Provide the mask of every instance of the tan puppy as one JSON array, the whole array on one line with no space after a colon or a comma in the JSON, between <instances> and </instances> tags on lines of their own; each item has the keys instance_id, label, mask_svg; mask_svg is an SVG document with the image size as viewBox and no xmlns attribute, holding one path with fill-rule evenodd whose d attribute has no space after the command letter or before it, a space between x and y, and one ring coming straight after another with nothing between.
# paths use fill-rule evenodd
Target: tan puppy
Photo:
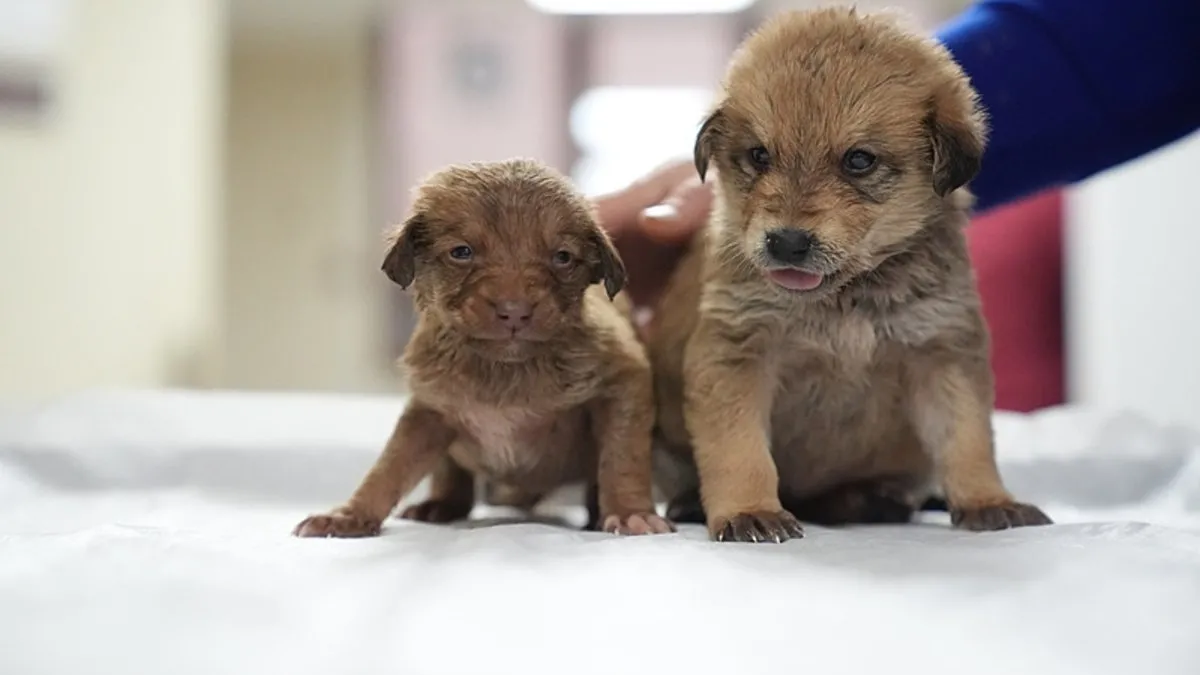
<instances>
[{"instance_id":1,"label":"tan puppy","mask_svg":"<svg viewBox=\"0 0 1200 675\"><path fill-rule=\"evenodd\" d=\"M779 541L803 534L797 519L824 524L909 521L916 506L940 484L956 525L973 531L1051 522L1038 508L1014 501L1001 482L993 455L993 391L988 340L962 231L971 199L962 187L976 174L984 145L985 123L967 79L945 50L882 15L863 16L845 8L778 15L748 39L731 62L720 101L699 130L694 158L701 177L716 167L717 204L709 229L693 243L656 314L651 336L662 441L685 457L693 452L700 490L678 490L667 516L706 522L713 538L728 541Z\"/></svg>"},{"instance_id":2,"label":"tan puppy","mask_svg":"<svg viewBox=\"0 0 1200 675\"><path fill-rule=\"evenodd\" d=\"M475 475L484 477L504 492L527 496L525 507L564 483L589 483L589 527L636 534L672 532L672 525L656 514L651 492L652 382L648 360L635 335L621 291L627 272L606 234L598 227L588 204L562 176L531 160L454 166L433 175L418 191L411 217L394 231L383 269L402 288L413 287L420 321L402 359L410 376L411 398L379 460L346 504L327 514L309 517L295 528L297 536L374 536L398 502L432 472L429 500L408 508L402 517L433 523L467 519L475 502Z\"/></svg>"}]
</instances>

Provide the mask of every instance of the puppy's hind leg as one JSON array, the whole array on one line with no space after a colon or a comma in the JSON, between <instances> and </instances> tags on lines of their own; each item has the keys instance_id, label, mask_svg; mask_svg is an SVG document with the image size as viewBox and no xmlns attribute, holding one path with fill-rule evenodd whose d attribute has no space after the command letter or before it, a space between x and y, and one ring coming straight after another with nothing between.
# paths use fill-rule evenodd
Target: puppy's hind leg
<instances>
[{"instance_id":1,"label":"puppy's hind leg","mask_svg":"<svg viewBox=\"0 0 1200 675\"><path fill-rule=\"evenodd\" d=\"M660 436L657 441L654 456L655 483L667 499L667 518L675 523L706 524L706 519L699 490L699 479L692 455L691 446L672 445Z\"/></svg>"},{"instance_id":2,"label":"puppy's hind leg","mask_svg":"<svg viewBox=\"0 0 1200 675\"><path fill-rule=\"evenodd\" d=\"M484 489L484 502L490 505L516 508L525 511L532 510L546 495L542 493L525 490L519 486L490 479L485 482Z\"/></svg>"},{"instance_id":3,"label":"puppy's hind leg","mask_svg":"<svg viewBox=\"0 0 1200 675\"><path fill-rule=\"evenodd\" d=\"M599 491L598 484L594 481L588 483L585 495L585 504L587 511L587 522L583 529L590 531L601 531L603 525L599 502Z\"/></svg>"},{"instance_id":4,"label":"puppy's hind leg","mask_svg":"<svg viewBox=\"0 0 1200 675\"><path fill-rule=\"evenodd\" d=\"M667 506L667 517L675 523L705 524L707 521L698 486L687 489L671 498Z\"/></svg>"},{"instance_id":5,"label":"puppy's hind leg","mask_svg":"<svg viewBox=\"0 0 1200 675\"><path fill-rule=\"evenodd\" d=\"M905 494L886 481L860 481L839 486L819 495L802 499L783 497L782 501L785 507L801 521L824 526L838 526L858 524L896 524L910 522L915 510Z\"/></svg>"},{"instance_id":6,"label":"puppy's hind leg","mask_svg":"<svg viewBox=\"0 0 1200 675\"><path fill-rule=\"evenodd\" d=\"M934 495L926 498L918 508L919 511L942 512L949 512L949 506L944 497Z\"/></svg>"},{"instance_id":7,"label":"puppy's hind leg","mask_svg":"<svg viewBox=\"0 0 1200 675\"><path fill-rule=\"evenodd\" d=\"M474 476L464 469L449 455L444 455L432 474L429 497L424 501L407 507L401 514L401 518L411 520L434 523L448 523L467 519L473 509L475 500Z\"/></svg>"}]
</instances>

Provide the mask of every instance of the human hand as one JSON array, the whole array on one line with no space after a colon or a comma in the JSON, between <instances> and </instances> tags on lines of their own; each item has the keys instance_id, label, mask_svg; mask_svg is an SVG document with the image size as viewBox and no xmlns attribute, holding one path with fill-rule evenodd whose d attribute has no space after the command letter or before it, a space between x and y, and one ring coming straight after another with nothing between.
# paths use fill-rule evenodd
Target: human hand
<instances>
[{"instance_id":1,"label":"human hand","mask_svg":"<svg viewBox=\"0 0 1200 675\"><path fill-rule=\"evenodd\" d=\"M691 161L678 161L663 165L623 189L594 199L598 220L613 239L628 270L627 292L641 315L656 302L687 243L695 233L704 227L711 211L713 198L711 183L702 183Z\"/></svg>"}]
</instances>

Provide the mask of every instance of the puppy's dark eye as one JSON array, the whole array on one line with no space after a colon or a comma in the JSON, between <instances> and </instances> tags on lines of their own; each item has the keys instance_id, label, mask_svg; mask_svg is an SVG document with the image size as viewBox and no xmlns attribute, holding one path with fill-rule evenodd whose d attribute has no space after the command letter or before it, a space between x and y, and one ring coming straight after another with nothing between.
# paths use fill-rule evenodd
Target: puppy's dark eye
<instances>
[{"instance_id":1,"label":"puppy's dark eye","mask_svg":"<svg viewBox=\"0 0 1200 675\"><path fill-rule=\"evenodd\" d=\"M759 146L751 148L748 152L748 157L751 164L757 171L763 171L770 167L771 157L769 152L765 147Z\"/></svg>"},{"instance_id":2,"label":"puppy's dark eye","mask_svg":"<svg viewBox=\"0 0 1200 675\"><path fill-rule=\"evenodd\" d=\"M565 267L569 265L573 262L573 256L569 251L563 250L559 250L554 253L552 260L555 265L561 267Z\"/></svg>"},{"instance_id":3,"label":"puppy's dark eye","mask_svg":"<svg viewBox=\"0 0 1200 675\"><path fill-rule=\"evenodd\" d=\"M877 157L872 153L866 150L860 149L851 149L845 153L842 160L843 168L850 176L863 176L871 172L877 166Z\"/></svg>"},{"instance_id":4,"label":"puppy's dark eye","mask_svg":"<svg viewBox=\"0 0 1200 675\"><path fill-rule=\"evenodd\" d=\"M474 254L472 250L469 246L464 245L458 246L450 250L449 254L451 258L460 261L470 260Z\"/></svg>"}]
</instances>

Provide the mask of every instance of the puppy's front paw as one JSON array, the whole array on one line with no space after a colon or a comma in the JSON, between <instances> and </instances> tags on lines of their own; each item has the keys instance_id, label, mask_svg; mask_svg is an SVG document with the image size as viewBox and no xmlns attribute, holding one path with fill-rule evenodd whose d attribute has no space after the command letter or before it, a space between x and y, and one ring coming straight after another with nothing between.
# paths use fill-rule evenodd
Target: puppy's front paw
<instances>
[{"instance_id":1,"label":"puppy's front paw","mask_svg":"<svg viewBox=\"0 0 1200 675\"><path fill-rule=\"evenodd\" d=\"M718 542L750 542L754 543L767 542L781 543L790 539L804 537L804 531L798 520L788 511L741 513L727 519L721 518L715 519L709 526L710 535Z\"/></svg>"},{"instance_id":2,"label":"puppy's front paw","mask_svg":"<svg viewBox=\"0 0 1200 675\"><path fill-rule=\"evenodd\" d=\"M404 519L432 523L448 523L467 519L474 505L463 501L433 499L409 506L403 510L400 517Z\"/></svg>"},{"instance_id":3,"label":"puppy's front paw","mask_svg":"<svg viewBox=\"0 0 1200 675\"><path fill-rule=\"evenodd\" d=\"M640 512L624 516L614 514L606 516L603 521L603 531L616 534L627 535L664 534L676 532L674 524L653 512Z\"/></svg>"},{"instance_id":4,"label":"puppy's front paw","mask_svg":"<svg viewBox=\"0 0 1200 675\"><path fill-rule=\"evenodd\" d=\"M347 538L374 537L381 533L381 522L345 508L340 508L329 513L310 516L297 525L293 531L293 535L299 537L324 537Z\"/></svg>"},{"instance_id":5,"label":"puppy's front paw","mask_svg":"<svg viewBox=\"0 0 1200 675\"><path fill-rule=\"evenodd\" d=\"M1052 525L1052 520L1036 506L1017 502L1010 502L987 506L950 509L952 524L957 528L973 531L993 531L1025 526Z\"/></svg>"}]
</instances>

